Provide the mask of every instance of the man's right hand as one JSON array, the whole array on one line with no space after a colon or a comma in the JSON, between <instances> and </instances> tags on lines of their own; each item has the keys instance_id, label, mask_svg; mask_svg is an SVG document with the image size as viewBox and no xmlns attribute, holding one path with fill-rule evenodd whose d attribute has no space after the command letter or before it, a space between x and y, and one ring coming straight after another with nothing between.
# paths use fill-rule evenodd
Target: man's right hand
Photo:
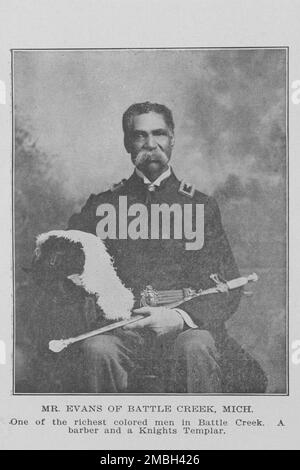
<instances>
[{"instance_id":1,"label":"man's right hand","mask_svg":"<svg viewBox=\"0 0 300 470\"><path fill-rule=\"evenodd\" d=\"M166 334L180 332L183 330L184 322L180 314L175 310L163 307L150 307L146 306L134 310L134 314L142 314L147 315L145 318L131 324L125 326L122 328L129 330L134 330L144 328L148 328L156 333L157 336L161 336Z\"/></svg>"}]
</instances>

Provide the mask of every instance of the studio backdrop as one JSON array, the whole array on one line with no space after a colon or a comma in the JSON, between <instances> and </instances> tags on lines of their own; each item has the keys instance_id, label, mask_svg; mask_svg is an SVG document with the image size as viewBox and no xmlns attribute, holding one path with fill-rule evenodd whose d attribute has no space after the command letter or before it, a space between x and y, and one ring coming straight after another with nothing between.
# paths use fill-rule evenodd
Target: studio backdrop
<instances>
[{"instance_id":1,"label":"studio backdrop","mask_svg":"<svg viewBox=\"0 0 300 470\"><path fill-rule=\"evenodd\" d=\"M104 191L132 173L132 163L123 146L122 115L131 104L148 101L164 104L173 111L175 126L175 144L171 162L176 175L217 200L221 211L223 224L241 274L256 272L260 279L251 289L253 294L244 296L237 311L227 323L228 333L258 361L268 377L268 394L284 394L288 392L286 360L287 322L287 271L286 264L287 242L287 178L287 102L286 98L287 50L283 48L198 49L51 50L13 50L14 205L15 333L15 380L16 392L34 391L34 385L26 385L28 364L28 321L34 296L32 282L26 268L30 266L37 234L55 229L65 229L71 213L78 212L90 194Z\"/></svg>"}]
</instances>

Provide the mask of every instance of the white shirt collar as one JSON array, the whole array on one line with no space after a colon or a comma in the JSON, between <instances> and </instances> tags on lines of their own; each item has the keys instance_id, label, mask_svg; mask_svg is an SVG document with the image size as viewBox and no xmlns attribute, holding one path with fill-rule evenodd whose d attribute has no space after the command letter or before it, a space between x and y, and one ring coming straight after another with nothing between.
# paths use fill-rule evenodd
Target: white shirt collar
<instances>
[{"instance_id":1,"label":"white shirt collar","mask_svg":"<svg viewBox=\"0 0 300 470\"><path fill-rule=\"evenodd\" d=\"M169 177L171 174L171 169L169 166L168 169L161 174L156 180L152 182L137 168L135 170L136 174L140 177L149 188L159 187L162 181Z\"/></svg>"}]
</instances>

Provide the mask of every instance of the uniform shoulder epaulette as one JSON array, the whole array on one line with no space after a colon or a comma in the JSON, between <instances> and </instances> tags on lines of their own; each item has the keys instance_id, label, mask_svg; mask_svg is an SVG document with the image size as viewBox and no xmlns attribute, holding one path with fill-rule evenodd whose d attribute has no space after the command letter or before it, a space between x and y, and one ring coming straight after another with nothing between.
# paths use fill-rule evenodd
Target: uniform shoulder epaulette
<instances>
[{"instance_id":1,"label":"uniform shoulder epaulette","mask_svg":"<svg viewBox=\"0 0 300 470\"><path fill-rule=\"evenodd\" d=\"M126 179L125 177L124 179L123 179L118 183L113 184L110 189L113 192L123 187L127 180Z\"/></svg>"},{"instance_id":2,"label":"uniform shoulder epaulette","mask_svg":"<svg viewBox=\"0 0 300 470\"><path fill-rule=\"evenodd\" d=\"M195 185L185 182L187 181L182 180L178 190L179 193L189 197L192 198L193 198L195 191Z\"/></svg>"}]
</instances>

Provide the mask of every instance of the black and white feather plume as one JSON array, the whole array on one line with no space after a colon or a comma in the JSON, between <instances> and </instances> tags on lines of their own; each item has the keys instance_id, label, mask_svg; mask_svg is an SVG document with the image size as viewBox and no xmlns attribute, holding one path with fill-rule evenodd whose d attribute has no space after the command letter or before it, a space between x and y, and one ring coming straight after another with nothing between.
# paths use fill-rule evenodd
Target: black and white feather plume
<instances>
[{"instance_id":1,"label":"black and white feather plume","mask_svg":"<svg viewBox=\"0 0 300 470\"><path fill-rule=\"evenodd\" d=\"M104 318L112 321L129 318L134 304L134 296L130 289L126 288L118 276L113 265L113 261L106 248L102 240L98 237L92 234L76 230L54 230L41 234L37 237L35 253L33 264L33 270L36 274L36 276L44 279L49 283L53 280L68 278L76 285L84 289L87 294L92 294L96 296L96 302L103 312Z\"/></svg>"}]
</instances>

